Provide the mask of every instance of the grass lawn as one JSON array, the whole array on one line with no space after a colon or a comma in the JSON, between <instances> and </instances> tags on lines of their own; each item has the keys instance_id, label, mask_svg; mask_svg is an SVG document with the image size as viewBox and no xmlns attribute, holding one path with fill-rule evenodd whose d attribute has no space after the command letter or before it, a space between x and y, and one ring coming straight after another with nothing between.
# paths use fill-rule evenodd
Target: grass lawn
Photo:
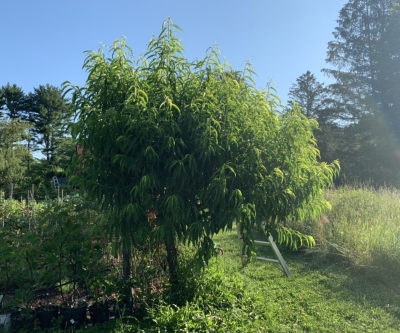
<instances>
[{"instance_id":1,"label":"grass lawn","mask_svg":"<svg viewBox=\"0 0 400 333\"><path fill-rule=\"evenodd\" d=\"M249 264L246 268L242 269L238 255L238 242L236 233L226 233L218 236L218 241L224 249L224 255L220 257L212 264L225 272L226 276L237 276L244 282L245 286L254 296L259 317L257 324L252 326L253 331L268 332L400 332L400 279L394 276L392 282L389 286L387 281L392 279L381 280L364 274L360 272L356 274L339 264L321 260L316 253L288 252L283 255L294 277L288 279L278 265L258 261ZM272 257L272 251L266 247L259 247L257 253Z\"/></svg>"},{"instance_id":2,"label":"grass lawn","mask_svg":"<svg viewBox=\"0 0 400 333\"><path fill-rule=\"evenodd\" d=\"M208 267L196 278L189 278L187 286L182 288L182 294L186 294L191 287L192 298L180 306L169 305L170 299L160 300L149 307L145 316L134 319L133 323L127 324L116 322L92 328L93 332L159 332L400 332L400 279L396 277L372 276L365 272L350 270L340 263L324 259L315 251L282 252L293 276L288 279L278 265L259 261L252 262L245 268L241 267L236 230L219 235L215 239L224 250L224 254L212 260ZM259 247L256 254L272 257L271 249L266 247Z\"/></svg>"}]
</instances>

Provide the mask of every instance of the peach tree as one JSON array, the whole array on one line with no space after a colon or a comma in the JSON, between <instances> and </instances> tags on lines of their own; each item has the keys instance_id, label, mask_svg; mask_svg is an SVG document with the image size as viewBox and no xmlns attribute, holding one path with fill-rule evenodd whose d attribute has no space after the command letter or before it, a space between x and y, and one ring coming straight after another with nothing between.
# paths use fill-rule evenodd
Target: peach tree
<instances>
[{"instance_id":1,"label":"peach tree","mask_svg":"<svg viewBox=\"0 0 400 333\"><path fill-rule=\"evenodd\" d=\"M152 38L145 53L136 60L124 39L119 39L108 49L100 48L98 52L88 51L84 66L88 76L85 86L74 86L68 82L64 83L65 94L72 92L72 101L76 114L76 121L72 126L73 133L84 153L74 158L70 173L71 180L80 187L110 215L108 232L120 241L128 258L131 247L150 237L165 243L171 281L175 281L178 267L177 241L197 245L200 259L207 261L214 253L212 237L218 232L232 228L235 220L243 231L247 245L251 244L253 225L265 221L269 230L288 219L317 215L330 205L321 197L323 189L331 183L339 168L336 162L330 165L316 161L319 154L313 134L317 122L307 119L295 106L291 112L282 113L279 99L267 90L258 90L251 77L253 73L249 66L237 72L227 63L220 60L216 49L211 48L204 59L190 61L184 56L182 44L176 36L177 26L167 19L163 25L160 35ZM148 220L149 211L156 214L155 224L151 225ZM129 274L129 259L124 266L126 278Z\"/></svg>"}]
</instances>

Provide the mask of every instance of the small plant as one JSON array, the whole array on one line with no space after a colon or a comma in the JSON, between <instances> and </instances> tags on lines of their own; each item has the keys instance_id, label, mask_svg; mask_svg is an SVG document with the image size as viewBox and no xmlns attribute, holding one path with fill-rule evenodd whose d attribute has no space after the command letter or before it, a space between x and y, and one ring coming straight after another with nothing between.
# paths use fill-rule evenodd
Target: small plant
<instances>
[{"instance_id":1,"label":"small plant","mask_svg":"<svg viewBox=\"0 0 400 333\"><path fill-rule=\"evenodd\" d=\"M105 304L108 300L107 295L107 290L110 295L111 295L112 285L105 280L103 280L102 276L94 276L87 280L86 285L89 289L93 300L96 306L100 306Z\"/></svg>"},{"instance_id":2,"label":"small plant","mask_svg":"<svg viewBox=\"0 0 400 333\"><path fill-rule=\"evenodd\" d=\"M28 309L28 305L31 300L32 300L34 296L34 292L31 289L31 285L28 283L18 288L20 289L15 289L14 297L13 300L16 306L20 307L22 309Z\"/></svg>"}]
</instances>

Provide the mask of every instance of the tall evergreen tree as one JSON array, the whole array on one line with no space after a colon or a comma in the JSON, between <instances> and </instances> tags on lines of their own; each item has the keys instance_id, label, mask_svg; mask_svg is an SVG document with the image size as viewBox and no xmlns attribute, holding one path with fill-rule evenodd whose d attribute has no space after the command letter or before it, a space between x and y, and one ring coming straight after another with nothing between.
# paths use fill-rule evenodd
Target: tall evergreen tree
<instances>
[{"instance_id":1,"label":"tall evergreen tree","mask_svg":"<svg viewBox=\"0 0 400 333\"><path fill-rule=\"evenodd\" d=\"M341 9L337 26L333 34L336 39L328 44L328 55L327 62L337 68L323 70L336 79L336 83L329 87L335 96L336 108L341 110L342 115L347 115L347 120L358 121L364 114L376 114L380 113L385 117L389 118L398 133L400 124L396 124L400 108L397 97L400 93L399 73L400 69L400 48L395 46L400 42L400 23L399 0L351 0Z\"/></svg>"},{"instance_id":2,"label":"tall evergreen tree","mask_svg":"<svg viewBox=\"0 0 400 333\"><path fill-rule=\"evenodd\" d=\"M329 86L331 97L331 118L335 119L343 127L348 127L344 130L347 146L336 152L344 157L341 160L342 171L349 179L366 180L371 180L376 184L386 184L399 185L398 170L400 159L389 147L394 149L396 140L400 139L400 0L350 0L340 12L337 26L333 34L335 39L328 44L328 56L327 61L332 67L323 71L334 78L336 82Z\"/></svg>"},{"instance_id":3,"label":"tall evergreen tree","mask_svg":"<svg viewBox=\"0 0 400 333\"><path fill-rule=\"evenodd\" d=\"M340 157L338 151L341 147L340 143L343 135L343 128L337 124L337 118L332 116L336 110L332 108L332 99L323 83L318 82L315 76L309 70L296 79L296 82L291 87L288 95L289 99L289 108L293 107L293 101L300 106L307 117L316 119L319 123L319 128L314 131L320 153L320 159L325 162L330 162Z\"/></svg>"},{"instance_id":4,"label":"tall evergreen tree","mask_svg":"<svg viewBox=\"0 0 400 333\"><path fill-rule=\"evenodd\" d=\"M11 85L8 82L7 85L0 87L0 117L2 113L12 119L24 116L25 105L25 101L26 97L22 89L15 84Z\"/></svg>"},{"instance_id":5,"label":"tall evergreen tree","mask_svg":"<svg viewBox=\"0 0 400 333\"><path fill-rule=\"evenodd\" d=\"M301 106L305 112L306 116L309 118L318 118L322 117L322 110L323 112L326 96L326 90L323 83L318 82L315 76L309 70L296 79L296 83L293 84L290 89L289 94L290 103L294 102Z\"/></svg>"},{"instance_id":6,"label":"tall evergreen tree","mask_svg":"<svg viewBox=\"0 0 400 333\"><path fill-rule=\"evenodd\" d=\"M34 92L28 95L29 115L29 120L34 123L33 133L37 144L41 146L41 153L45 156L47 161L52 161L54 158L54 152L65 132L65 128L63 126L70 117L70 110L67 104L67 100L62 97L62 93L60 89L54 86L48 84L44 86L40 85L38 88L34 88Z\"/></svg>"}]
</instances>

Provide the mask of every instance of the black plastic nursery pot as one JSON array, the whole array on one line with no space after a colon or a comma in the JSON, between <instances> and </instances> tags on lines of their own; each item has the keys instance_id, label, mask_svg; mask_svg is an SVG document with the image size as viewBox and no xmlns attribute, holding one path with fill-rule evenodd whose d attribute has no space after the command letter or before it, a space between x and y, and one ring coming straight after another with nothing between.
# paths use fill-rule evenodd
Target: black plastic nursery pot
<instances>
[{"instance_id":1,"label":"black plastic nursery pot","mask_svg":"<svg viewBox=\"0 0 400 333\"><path fill-rule=\"evenodd\" d=\"M35 316L33 311L23 311L25 312L19 311L14 311L11 315L11 332L18 332L22 330L30 331L33 328L35 320Z\"/></svg>"},{"instance_id":2,"label":"black plastic nursery pot","mask_svg":"<svg viewBox=\"0 0 400 333\"><path fill-rule=\"evenodd\" d=\"M130 301L124 300L121 301L116 303L114 310L115 318L119 318L123 317L132 316L133 312L133 300Z\"/></svg>"},{"instance_id":3,"label":"black plastic nursery pot","mask_svg":"<svg viewBox=\"0 0 400 333\"><path fill-rule=\"evenodd\" d=\"M92 324L96 324L103 323L109 321L110 317L109 305L107 301L103 304L95 303L89 307L89 312Z\"/></svg>"},{"instance_id":4,"label":"black plastic nursery pot","mask_svg":"<svg viewBox=\"0 0 400 333\"><path fill-rule=\"evenodd\" d=\"M66 329L71 327L78 328L79 328L85 323L86 319L86 313L87 307L85 306L81 306L83 307L71 308L61 308L60 314L63 316L62 323L62 329Z\"/></svg>"},{"instance_id":5,"label":"black plastic nursery pot","mask_svg":"<svg viewBox=\"0 0 400 333\"><path fill-rule=\"evenodd\" d=\"M36 318L39 320L40 326L42 330L44 329L53 327L52 318L57 319L59 315L59 307L57 306L50 306L52 307L40 308L38 309L36 313Z\"/></svg>"}]
</instances>

